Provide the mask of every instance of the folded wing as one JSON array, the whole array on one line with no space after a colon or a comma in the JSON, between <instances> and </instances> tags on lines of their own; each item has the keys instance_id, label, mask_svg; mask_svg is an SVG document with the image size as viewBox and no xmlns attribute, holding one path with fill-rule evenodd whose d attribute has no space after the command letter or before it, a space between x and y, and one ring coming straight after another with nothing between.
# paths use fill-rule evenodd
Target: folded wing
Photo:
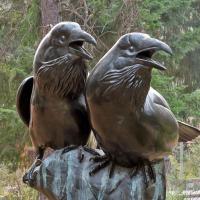
<instances>
[{"instance_id":1,"label":"folded wing","mask_svg":"<svg viewBox=\"0 0 200 200\"><path fill-rule=\"evenodd\" d=\"M31 76L23 80L18 89L16 99L16 103L17 111L20 117L24 123L28 126L29 126L30 116L30 103L32 91L33 85L33 76Z\"/></svg>"}]
</instances>

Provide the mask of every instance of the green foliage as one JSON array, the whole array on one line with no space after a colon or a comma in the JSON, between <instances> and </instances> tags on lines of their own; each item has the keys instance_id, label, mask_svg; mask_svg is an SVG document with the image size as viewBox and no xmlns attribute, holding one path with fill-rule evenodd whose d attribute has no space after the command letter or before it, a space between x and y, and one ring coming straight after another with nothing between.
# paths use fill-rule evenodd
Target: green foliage
<instances>
[{"instance_id":1,"label":"green foliage","mask_svg":"<svg viewBox=\"0 0 200 200\"><path fill-rule=\"evenodd\" d=\"M24 142L23 139L24 133L25 131L23 126L19 119L19 117L16 113L15 109L5 108L0 108L0 130L1 128L0 136L1 140L0 141L0 147L1 151L0 152L1 163L9 163L10 167L15 168L16 168L19 160L19 153L23 149L21 149Z\"/></svg>"},{"instance_id":2,"label":"green foliage","mask_svg":"<svg viewBox=\"0 0 200 200\"><path fill-rule=\"evenodd\" d=\"M16 167L19 160L20 153L24 144L23 138L25 133L25 128L16 112L15 103L16 93L18 86L23 78L28 75L26 74L25 69L12 67L12 65L2 63L0 66L0 82L1 86L0 91L1 94L0 99L0 139L1 137L0 144L0 156L1 162L7 162L12 163L12 167ZM17 58L15 63L17 63Z\"/></svg>"},{"instance_id":3,"label":"green foliage","mask_svg":"<svg viewBox=\"0 0 200 200\"><path fill-rule=\"evenodd\" d=\"M187 153L185 157L185 165L186 173L185 171L186 177L187 178L192 178L190 177L196 178L200 176L200 156L199 158L200 150L200 138L197 138L189 145Z\"/></svg>"},{"instance_id":4,"label":"green foliage","mask_svg":"<svg viewBox=\"0 0 200 200\"><path fill-rule=\"evenodd\" d=\"M18 170L15 172L11 172L5 165L1 164L0 165L0 175L1 179L0 184L0 199L2 195L5 199L12 200L23 200L21 199L28 200L37 200L38 198L38 192L37 192L31 188L26 185L22 183L21 178L23 176L24 172L20 170ZM4 199L3 197L2 199Z\"/></svg>"},{"instance_id":5,"label":"green foliage","mask_svg":"<svg viewBox=\"0 0 200 200\"><path fill-rule=\"evenodd\" d=\"M177 86L174 82L174 77L170 77L156 70L155 70L152 76L152 86L161 93L170 105L171 108L173 112L176 116L178 116L182 117L183 114L185 110L185 103L182 97L183 96L184 86Z\"/></svg>"},{"instance_id":6,"label":"green foliage","mask_svg":"<svg viewBox=\"0 0 200 200\"><path fill-rule=\"evenodd\" d=\"M153 36L161 39L165 41L173 48L174 54L173 58L167 59L167 63L172 67L168 71L169 76L173 76L177 80L181 79L184 84L189 86L190 92L195 89L200 88L200 81L197 77L199 77L200 73L199 64L199 58L195 53L199 54L199 48L200 36L199 31L200 23L199 19L200 15L200 4L198 0L179 0L171 1L165 0L161 1L157 0L145 0L140 3L139 9L140 17L139 17L141 24L143 30ZM192 62L193 65L189 64L194 60L194 57L197 62Z\"/></svg>"},{"instance_id":7,"label":"green foliage","mask_svg":"<svg viewBox=\"0 0 200 200\"><path fill-rule=\"evenodd\" d=\"M194 29L189 30L185 33L182 33L176 37L176 40L172 41L172 45L174 46L176 51L175 54L176 54L175 58L177 62L184 58L184 56L198 48L199 48L200 38L200 29L199 27Z\"/></svg>"},{"instance_id":8,"label":"green foliage","mask_svg":"<svg viewBox=\"0 0 200 200\"><path fill-rule=\"evenodd\" d=\"M197 126L199 122L200 124L200 111L199 113L200 107L200 90L196 90L191 93L188 93L185 91L187 86L176 84L175 79L174 77L171 77L167 75L156 70L153 71L152 80L152 86L162 94L169 104L172 110L172 111L176 116L178 118L181 120L186 121L190 118L192 117L192 123Z\"/></svg>"},{"instance_id":9,"label":"green foliage","mask_svg":"<svg viewBox=\"0 0 200 200\"><path fill-rule=\"evenodd\" d=\"M88 1L88 6L92 9L94 17L98 26L99 34L101 34L104 32L108 31L112 31L112 30L116 16L118 15L118 12L121 6L122 6L122 2L123 1L119 0L113 2L106 0L92 0Z\"/></svg>"},{"instance_id":10,"label":"green foliage","mask_svg":"<svg viewBox=\"0 0 200 200\"><path fill-rule=\"evenodd\" d=\"M20 38L20 46L34 47L35 44L38 39L39 27L39 19L40 14L39 5L38 6L39 1L37 0L34 0L30 1L28 6L27 11L24 16L20 24L19 25L19 31L17 32L16 39Z\"/></svg>"},{"instance_id":11,"label":"green foliage","mask_svg":"<svg viewBox=\"0 0 200 200\"><path fill-rule=\"evenodd\" d=\"M154 34L158 32L158 30L161 37L164 33L165 29L169 29L171 27L179 29L181 25L185 25L185 21L189 20L187 14L191 12L191 5L192 1L184 0L179 0L173 1L165 0L161 1L157 0L143 0L140 6L141 21L144 21L143 25L145 29L146 30L154 33ZM175 31L174 29L170 31Z\"/></svg>"},{"instance_id":12,"label":"green foliage","mask_svg":"<svg viewBox=\"0 0 200 200\"><path fill-rule=\"evenodd\" d=\"M169 157L171 165L168 173L167 174L167 184L168 188L167 199L185 199L182 192L189 189L195 191L199 191L200 187L198 183L191 185L193 179L194 180L199 179L200 173L200 161L199 157L200 151L200 138L196 138L192 143L185 145L184 155L182 163L183 168L182 169L182 173L181 173L183 177L180 178L180 162L179 158L180 152L179 145L174 152L174 155Z\"/></svg>"},{"instance_id":13,"label":"green foliage","mask_svg":"<svg viewBox=\"0 0 200 200\"><path fill-rule=\"evenodd\" d=\"M167 196L166 199L169 200L185 200L185 198L183 194L181 192L183 191L178 191L177 193L177 191L173 193L167 192Z\"/></svg>"},{"instance_id":14,"label":"green foliage","mask_svg":"<svg viewBox=\"0 0 200 200\"><path fill-rule=\"evenodd\" d=\"M0 159L2 163L9 163L10 167L14 167L16 168L19 161L19 157L23 147L25 140L27 134L24 126L16 112L15 101L17 89L22 80L32 71L32 67L33 57L35 49L39 36L39 0L31 0L27 1L19 0L17 1L11 1L10 4L11 5L8 10L3 9L4 15L0 15L0 34L2 39L0 44L0 48L2 45L2 51L0 51L0 55L3 52L3 53L0 59L0 85L1 83L0 92L0 139Z\"/></svg>"}]
</instances>

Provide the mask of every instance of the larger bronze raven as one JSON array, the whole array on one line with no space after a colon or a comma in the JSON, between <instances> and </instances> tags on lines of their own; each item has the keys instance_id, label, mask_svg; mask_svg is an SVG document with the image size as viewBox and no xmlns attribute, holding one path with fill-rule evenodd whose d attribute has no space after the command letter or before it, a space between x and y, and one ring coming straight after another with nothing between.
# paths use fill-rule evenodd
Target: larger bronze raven
<instances>
[{"instance_id":1,"label":"larger bronze raven","mask_svg":"<svg viewBox=\"0 0 200 200\"><path fill-rule=\"evenodd\" d=\"M171 153L173 147L175 147L178 141L179 135L184 141L195 137L199 134L199 130L177 121L170 109L164 97L155 90L150 87L152 68L160 70L166 69L162 64L152 59L153 54L160 50L172 54L171 48L166 44L143 33L131 33L123 36L117 42L96 65L90 74L86 86L86 97L92 125L98 144L104 151L108 155L117 163L125 166L130 167L142 161L154 161L163 157ZM101 158L95 158L96 161L105 159L101 166L105 166L108 160L105 156ZM189 137L188 139L185 130L189 131ZM96 172L98 167L91 171ZM181 136L183 131L183 138Z\"/></svg>"},{"instance_id":2,"label":"larger bronze raven","mask_svg":"<svg viewBox=\"0 0 200 200\"><path fill-rule=\"evenodd\" d=\"M24 80L19 88L17 96L17 109L23 121L29 126L29 130L32 142L38 154L37 158L42 159L45 148L48 147L55 149L66 147L70 145L85 145L88 139L91 130L85 103L84 95L87 72L85 60L93 58L92 57L89 52L85 50L83 46L84 42L90 43L94 45L96 44L95 39L89 34L82 30L78 23L70 22L62 22L53 27L52 29L44 38L39 45L35 55L33 64L34 70L34 76Z\"/></svg>"}]
</instances>

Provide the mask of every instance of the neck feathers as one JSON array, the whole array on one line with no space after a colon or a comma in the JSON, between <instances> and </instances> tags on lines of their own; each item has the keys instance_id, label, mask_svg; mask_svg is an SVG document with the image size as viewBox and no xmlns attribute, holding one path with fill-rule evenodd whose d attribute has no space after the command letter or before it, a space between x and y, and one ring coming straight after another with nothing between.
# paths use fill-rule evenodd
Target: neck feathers
<instances>
[{"instance_id":1,"label":"neck feathers","mask_svg":"<svg viewBox=\"0 0 200 200\"><path fill-rule=\"evenodd\" d=\"M62 98L69 97L74 98L78 96L84 91L87 73L86 66L83 60L71 61L67 56L63 56L59 58L48 62L43 63L43 66L40 67L36 74L35 78L37 87L36 87L42 95L53 95Z\"/></svg>"},{"instance_id":2,"label":"neck feathers","mask_svg":"<svg viewBox=\"0 0 200 200\"><path fill-rule=\"evenodd\" d=\"M103 91L103 95L108 96L106 95L111 95L112 99L114 97L113 94L118 95L119 99L123 97L128 98L130 99L131 109L137 110L143 108L145 101L147 95L150 87L151 75L151 71L145 69L140 66L127 66L127 67L117 70L112 70L106 73L102 79L101 78L102 83L106 85L106 89Z\"/></svg>"}]
</instances>

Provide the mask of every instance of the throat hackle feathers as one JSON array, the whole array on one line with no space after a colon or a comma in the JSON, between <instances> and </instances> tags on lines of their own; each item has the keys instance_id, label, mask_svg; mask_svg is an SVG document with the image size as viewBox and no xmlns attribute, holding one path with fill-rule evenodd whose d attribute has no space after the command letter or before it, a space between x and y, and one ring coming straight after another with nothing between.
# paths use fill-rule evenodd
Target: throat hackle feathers
<instances>
[{"instance_id":1,"label":"throat hackle feathers","mask_svg":"<svg viewBox=\"0 0 200 200\"><path fill-rule=\"evenodd\" d=\"M75 97L84 91L85 81L86 83L86 77L87 73L86 66L83 60L79 59L80 60L73 61L66 55L56 59L46 62L45 61L36 74L36 83L38 86L39 92L43 94L54 95L55 95L62 98L63 97L70 96L73 98Z\"/></svg>"},{"instance_id":2,"label":"throat hackle feathers","mask_svg":"<svg viewBox=\"0 0 200 200\"><path fill-rule=\"evenodd\" d=\"M143 106L148 92L150 87L151 75L151 73L140 66L135 65L137 66L128 66L121 69L117 69L113 70L107 72L101 80L106 87L106 88L103 93L104 97L106 95L112 95L115 91L122 90L121 97L118 98L120 98L128 95L131 103L131 107L137 109L141 109Z\"/></svg>"}]
</instances>

